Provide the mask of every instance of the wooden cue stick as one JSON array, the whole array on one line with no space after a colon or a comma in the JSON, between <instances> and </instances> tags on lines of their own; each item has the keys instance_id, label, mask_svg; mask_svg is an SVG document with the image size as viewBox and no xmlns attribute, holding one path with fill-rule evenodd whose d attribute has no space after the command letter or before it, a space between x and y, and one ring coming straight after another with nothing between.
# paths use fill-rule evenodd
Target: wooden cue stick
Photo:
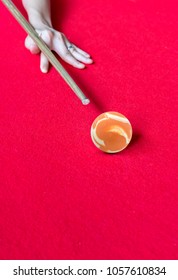
<instances>
[{"instance_id":1,"label":"wooden cue stick","mask_svg":"<svg viewBox=\"0 0 178 280\"><path fill-rule=\"evenodd\" d=\"M14 17L19 23L22 27L29 35L35 42L42 52L43 52L50 62L71 88L79 99L80 99L83 105L86 105L90 103L89 99L87 98L72 78L57 59L50 49L48 47L40 37L36 31L20 12L14 4L9 0L1 0L3 3Z\"/></svg>"}]
</instances>

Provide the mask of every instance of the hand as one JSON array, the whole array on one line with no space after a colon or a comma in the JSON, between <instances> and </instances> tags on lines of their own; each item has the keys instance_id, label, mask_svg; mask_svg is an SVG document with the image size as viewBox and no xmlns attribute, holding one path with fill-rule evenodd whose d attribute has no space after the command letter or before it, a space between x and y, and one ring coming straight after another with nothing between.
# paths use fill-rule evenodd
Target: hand
<instances>
[{"instance_id":1,"label":"hand","mask_svg":"<svg viewBox=\"0 0 178 280\"><path fill-rule=\"evenodd\" d=\"M57 53L64 61L77 68L81 69L85 68L85 64L89 64L93 63L93 61L88 53L85 52L69 41L63 33L57 31L51 27L46 24L42 23L41 26L38 22L36 30L45 43L47 44L49 48ZM34 41L28 36L25 40L25 45L27 49L29 49L32 54L36 54L40 53L40 68L43 73L47 73L49 68L49 62L45 55L42 53Z\"/></svg>"}]
</instances>

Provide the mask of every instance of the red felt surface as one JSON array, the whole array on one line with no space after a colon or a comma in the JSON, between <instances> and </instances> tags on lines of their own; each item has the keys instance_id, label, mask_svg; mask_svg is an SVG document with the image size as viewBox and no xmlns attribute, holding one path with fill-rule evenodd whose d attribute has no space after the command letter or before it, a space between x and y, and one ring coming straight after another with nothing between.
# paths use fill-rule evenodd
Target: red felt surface
<instances>
[{"instance_id":1,"label":"red felt surface","mask_svg":"<svg viewBox=\"0 0 178 280\"><path fill-rule=\"evenodd\" d=\"M65 67L85 93L91 100L91 105L83 106L71 90L52 67L47 75L41 73L39 69L39 56L32 56L24 47L25 33L0 2L1 57L0 58L0 223L0 259L174 259L178 258L178 212L177 208L178 192L176 179L177 173L177 98L178 82L177 78L178 62L178 4L174 1L170 1L84 0L54 0L52 4L54 26L68 36L70 40L91 54L95 62L84 70L77 70L64 63ZM132 142L127 149L118 154L112 155L104 154L93 145L90 136L90 128L93 121L99 114L108 111L116 111L126 115L132 124L134 133ZM24 14L20 1L15 1Z\"/></svg>"}]
</instances>

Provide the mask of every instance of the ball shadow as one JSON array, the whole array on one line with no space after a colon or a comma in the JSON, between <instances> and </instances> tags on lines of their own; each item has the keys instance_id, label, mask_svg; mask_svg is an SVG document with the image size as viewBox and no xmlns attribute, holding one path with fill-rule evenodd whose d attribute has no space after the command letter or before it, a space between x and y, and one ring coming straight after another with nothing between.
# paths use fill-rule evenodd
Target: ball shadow
<instances>
[{"instance_id":1,"label":"ball shadow","mask_svg":"<svg viewBox=\"0 0 178 280\"><path fill-rule=\"evenodd\" d=\"M138 132L134 132L132 138L130 145L132 145L138 142L141 137L141 134Z\"/></svg>"},{"instance_id":2,"label":"ball shadow","mask_svg":"<svg viewBox=\"0 0 178 280\"><path fill-rule=\"evenodd\" d=\"M139 131L134 131L133 129L133 133L131 141L128 146L126 150L130 149L140 141L142 137L141 133L137 132Z\"/></svg>"}]
</instances>

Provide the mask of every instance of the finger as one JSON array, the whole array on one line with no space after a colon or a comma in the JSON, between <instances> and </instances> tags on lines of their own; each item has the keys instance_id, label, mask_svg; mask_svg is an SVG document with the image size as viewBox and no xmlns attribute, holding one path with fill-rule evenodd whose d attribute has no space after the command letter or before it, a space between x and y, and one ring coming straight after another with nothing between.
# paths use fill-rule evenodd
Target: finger
<instances>
[{"instance_id":1,"label":"finger","mask_svg":"<svg viewBox=\"0 0 178 280\"><path fill-rule=\"evenodd\" d=\"M85 52L79 48L75 45L69 42L69 41L65 36L64 38L65 42L68 47L71 46L72 46L69 50L72 54L77 60L87 64L89 64L93 63L93 61L90 56L90 55Z\"/></svg>"},{"instance_id":2,"label":"finger","mask_svg":"<svg viewBox=\"0 0 178 280\"><path fill-rule=\"evenodd\" d=\"M64 40L64 36L60 34L54 41L54 44L53 49L64 61L73 66L77 68L81 69L85 68L85 65L77 60L68 50Z\"/></svg>"},{"instance_id":3,"label":"finger","mask_svg":"<svg viewBox=\"0 0 178 280\"><path fill-rule=\"evenodd\" d=\"M40 57L40 68L43 73L47 73L49 69L49 62L46 56L41 52Z\"/></svg>"},{"instance_id":4,"label":"finger","mask_svg":"<svg viewBox=\"0 0 178 280\"><path fill-rule=\"evenodd\" d=\"M49 68L49 62L46 56L41 52L40 59L40 68L43 73L47 73ZM51 31L47 30L43 32L42 31L41 37L43 41L47 44L50 49L51 49L51 45L53 34Z\"/></svg>"},{"instance_id":5,"label":"finger","mask_svg":"<svg viewBox=\"0 0 178 280\"><path fill-rule=\"evenodd\" d=\"M36 44L32 39L30 36L27 36L25 40L25 47L29 50L31 50L29 51L33 54L37 54L41 51L40 50Z\"/></svg>"},{"instance_id":6,"label":"finger","mask_svg":"<svg viewBox=\"0 0 178 280\"><path fill-rule=\"evenodd\" d=\"M73 45L78 52L79 53L89 58L91 57L90 54L87 53L79 48L75 45L73 43Z\"/></svg>"},{"instance_id":7,"label":"finger","mask_svg":"<svg viewBox=\"0 0 178 280\"><path fill-rule=\"evenodd\" d=\"M93 63L93 60L91 58L87 57L80 53L74 48L76 47L74 47L70 49L69 50L73 56L74 57L79 61L84 63L89 64Z\"/></svg>"},{"instance_id":8,"label":"finger","mask_svg":"<svg viewBox=\"0 0 178 280\"><path fill-rule=\"evenodd\" d=\"M84 56L88 58L91 58L91 56L87 53L79 48L74 44L69 42L69 41L65 36L64 38L65 42L67 46L68 46L72 45L77 52Z\"/></svg>"}]
</instances>

